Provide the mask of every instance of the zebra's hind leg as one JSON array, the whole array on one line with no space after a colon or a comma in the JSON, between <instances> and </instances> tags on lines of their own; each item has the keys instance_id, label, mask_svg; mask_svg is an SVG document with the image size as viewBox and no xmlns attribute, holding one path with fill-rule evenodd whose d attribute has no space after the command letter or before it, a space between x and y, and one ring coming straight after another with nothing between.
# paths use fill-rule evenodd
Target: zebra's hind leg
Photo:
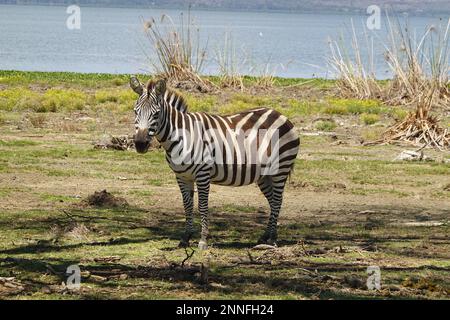
<instances>
[{"instance_id":1,"label":"zebra's hind leg","mask_svg":"<svg viewBox=\"0 0 450 320\"><path fill-rule=\"evenodd\" d=\"M194 233L193 226L193 203L194 189L194 185L193 181L186 181L182 179L177 177L177 181L182 195L183 200L183 204L186 217L186 222L185 231L180 240L179 247L188 247L190 239Z\"/></svg>"},{"instance_id":2,"label":"zebra's hind leg","mask_svg":"<svg viewBox=\"0 0 450 320\"><path fill-rule=\"evenodd\" d=\"M199 210L201 217L201 238L198 246L200 250L206 250L208 247L207 243L207 239L209 234L208 219L208 204L210 185L210 177L208 172L204 174L199 174L197 177L198 201Z\"/></svg>"},{"instance_id":3,"label":"zebra's hind leg","mask_svg":"<svg viewBox=\"0 0 450 320\"><path fill-rule=\"evenodd\" d=\"M280 175L278 176L267 176L262 179L258 184L261 190L266 197L269 203L271 211L267 228L265 232L261 237L258 242L259 243L274 245L276 244L277 236L277 226L278 218L280 211L282 203L285 184L287 179L287 175Z\"/></svg>"},{"instance_id":4,"label":"zebra's hind leg","mask_svg":"<svg viewBox=\"0 0 450 320\"><path fill-rule=\"evenodd\" d=\"M273 191L271 178L270 176L266 176L257 182L259 188L266 198L270 206L271 206L272 200L272 193ZM265 244L269 241L270 236L269 232L266 230L263 235L259 238L258 243L259 244Z\"/></svg>"}]
</instances>

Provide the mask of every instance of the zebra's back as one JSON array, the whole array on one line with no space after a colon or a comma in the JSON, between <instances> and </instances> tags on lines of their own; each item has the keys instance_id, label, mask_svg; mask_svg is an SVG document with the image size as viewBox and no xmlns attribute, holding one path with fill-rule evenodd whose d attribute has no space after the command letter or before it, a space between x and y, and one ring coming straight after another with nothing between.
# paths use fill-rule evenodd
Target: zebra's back
<instances>
[{"instance_id":1,"label":"zebra's back","mask_svg":"<svg viewBox=\"0 0 450 320\"><path fill-rule=\"evenodd\" d=\"M189 113L194 123L201 123L204 131L202 142L212 159L208 164L212 183L231 186L241 186L257 182L264 176L271 176L290 173L299 149L299 136L295 133L293 124L284 116L275 110L262 108L241 112L237 114L225 116L213 115L205 113ZM180 174L189 175L189 170L181 170ZM193 173L196 167L187 165L186 168L190 167ZM206 160L203 164L203 170L208 162ZM194 128L194 132L201 131Z\"/></svg>"}]
</instances>

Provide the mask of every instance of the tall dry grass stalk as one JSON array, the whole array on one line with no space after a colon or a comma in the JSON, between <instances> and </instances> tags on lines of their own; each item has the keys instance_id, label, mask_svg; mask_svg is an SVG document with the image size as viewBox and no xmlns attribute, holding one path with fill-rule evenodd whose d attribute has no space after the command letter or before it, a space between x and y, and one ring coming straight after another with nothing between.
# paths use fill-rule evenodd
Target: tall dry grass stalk
<instances>
[{"instance_id":1,"label":"tall dry grass stalk","mask_svg":"<svg viewBox=\"0 0 450 320\"><path fill-rule=\"evenodd\" d=\"M350 49L347 45L343 34L336 40L329 40L330 54L328 62L337 77L337 86L341 94L346 97L355 97L360 99L377 98L381 95L381 88L376 80L374 70L373 38L369 38L368 34L365 32L365 40L368 47L368 55L367 60L363 59L361 48L355 29L354 24L352 19L351 24L351 40Z\"/></svg>"},{"instance_id":2,"label":"tall dry grass stalk","mask_svg":"<svg viewBox=\"0 0 450 320\"><path fill-rule=\"evenodd\" d=\"M255 71L256 77L255 83L259 88L268 89L272 88L275 84L276 80L275 76L277 71L277 66L270 63L270 57L267 62L261 67L256 66L252 69Z\"/></svg>"},{"instance_id":3,"label":"tall dry grass stalk","mask_svg":"<svg viewBox=\"0 0 450 320\"><path fill-rule=\"evenodd\" d=\"M423 101L421 95L425 92L433 92L430 103L433 105L448 106L450 102L449 78L450 70L449 60L450 52L449 48L450 26L450 18L446 25L432 26L427 28L423 35L417 38L406 20L403 26L399 19L394 24L388 15L389 44L386 46L386 52L385 57L388 65L393 75L393 79L388 87L385 96L385 101L390 104L396 105L401 104L416 104Z\"/></svg>"},{"instance_id":4,"label":"tall dry grass stalk","mask_svg":"<svg viewBox=\"0 0 450 320\"><path fill-rule=\"evenodd\" d=\"M412 105L416 111L411 112L407 118L387 130L383 136L383 142L411 142L417 145L429 146L441 149L450 148L450 134L447 129L440 127L438 118L431 114L432 108L441 106L449 109L450 101L449 75L450 71L449 60L450 52L449 48L450 24L450 18L445 26L429 27L419 39L414 36L407 20L403 27L399 21L394 25L388 17L390 43L386 53L386 60L394 76L387 89L385 102L396 105L401 104Z\"/></svg>"},{"instance_id":5,"label":"tall dry grass stalk","mask_svg":"<svg viewBox=\"0 0 450 320\"><path fill-rule=\"evenodd\" d=\"M447 129L441 127L437 118L431 114L432 108L441 106L448 109L450 105L450 84L449 79L450 71L449 58L450 18L445 25L429 27L418 39L406 20L403 25L398 18L395 24L387 15L388 44L381 42L385 49L385 58L393 77L386 86L381 86L377 83L373 66L373 37L371 43L365 31L366 44L369 54L368 60L363 61L360 48L353 23L352 30L351 50L350 54L342 36L338 41L330 42L331 56L329 60L338 78L337 85L342 95L360 98L377 98L389 105L409 105L415 108L407 118L387 130L381 139L367 144L379 143L408 142L434 147L441 149L450 147L450 134Z\"/></svg>"},{"instance_id":6,"label":"tall dry grass stalk","mask_svg":"<svg viewBox=\"0 0 450 320\"><path fill-rule=\"evenodd\" d=\"M228 87L241 90L242 92L245 88L244 83L244 77L240 71L245 64L247 59L241 57L246 55L242 52L242 56L238 55L235 43L230 32L226 32L224 37L224 41L222 47L216 49L216 60L218 64L219 68L220 82L223 87Z\"/></svg>"},{"instance_id":7,"label":"tall dry grass stalk","mask_svg":"<svg viewBox=\"0 0 450 320\"><path fill-rule=\"evenodd\" d=\"M154 71L159 77L163 77L178 85L181 82L188 82L205 89L210 88L212 84L208 81L200 77L201 72L206 62L207 44L202 45L200 39L200 30L196 26L188 11L187 19L182 13L180 14L179 25L175 24L171 17L163 14L158 22L153 18L149 21L144 22L144 30L147 37L155 54L156 59L151 55L147 56Z\"/></svg>"}]
</instances>

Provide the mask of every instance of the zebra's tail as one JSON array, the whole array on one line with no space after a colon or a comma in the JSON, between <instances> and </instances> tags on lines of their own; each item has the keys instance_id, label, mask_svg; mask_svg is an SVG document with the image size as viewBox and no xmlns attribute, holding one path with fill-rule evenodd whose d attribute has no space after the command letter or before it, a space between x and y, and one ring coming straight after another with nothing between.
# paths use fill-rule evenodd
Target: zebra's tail
<instances>
[{"instance_id":1,"label":"zebra's tail","mask_svg":"<svg viewBox=\"0 0 450 320\"><path fill-rule=\"evenodd\" d=\"M290 184L292 181L292 174L294 173L295 165L295 161L292 165L291 169L288 174L288 183Z\"/></svg>"}]
</instances>

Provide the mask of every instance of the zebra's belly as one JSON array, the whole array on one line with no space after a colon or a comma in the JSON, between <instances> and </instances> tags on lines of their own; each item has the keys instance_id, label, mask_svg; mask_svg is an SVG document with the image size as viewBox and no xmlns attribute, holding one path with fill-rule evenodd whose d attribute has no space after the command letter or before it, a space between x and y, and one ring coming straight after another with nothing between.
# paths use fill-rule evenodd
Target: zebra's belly
<instances>
[{"instance_id":1,"label":"zebra's belly","mask_svg":"<svg viewBox=\"0 0 450 320\"><path fill-rule=\"evenodd\" d=\"M202 167L202 172L209 172L212 184L227 186L245 186L257 182L265 172L263 167L256 165L215 165L208 168ZM196 166L174 166L170 166L178 178L182 178L183 180L192 181L196 180L195 178L197 170Z\"/></svg>"},{"instance_id":2,"label":"zebra's belly","mask_svg":"<svg viewBox=\"0 0 450 320\"><path fill-rule=\"evenodd\" d=\"M257 165L216 165L211 171L211 182L215 184L227 186L243 186L251 184L257 182L264 174L264 170L261 166Z\"/></svg>"}]
</instances>

